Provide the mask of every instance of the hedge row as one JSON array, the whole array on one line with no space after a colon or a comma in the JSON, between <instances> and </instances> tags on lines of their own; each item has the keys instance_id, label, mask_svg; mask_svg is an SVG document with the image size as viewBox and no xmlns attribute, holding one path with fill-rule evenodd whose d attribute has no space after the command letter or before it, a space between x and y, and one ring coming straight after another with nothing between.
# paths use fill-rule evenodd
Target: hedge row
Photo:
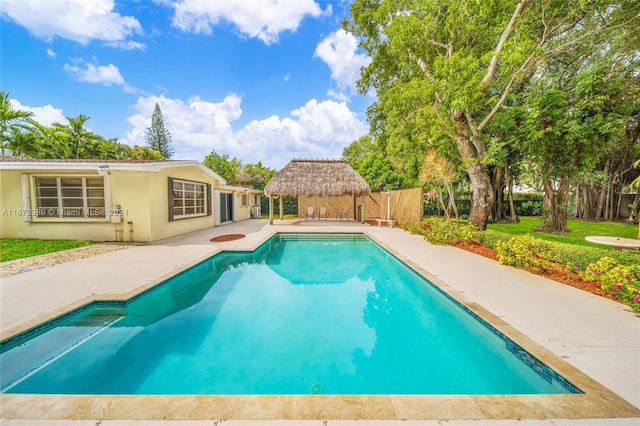
<instances>
[{"instance_id":1,"label":"hedge row","mask_svg":"<svg viewBox=\"0 0 640 426\"><path fill-rule=\"evenodd\" d=\"M527 234L515 236L494 231L477 232L477 238L487 246L495 249L499 262L517 267L543 271L561 268L577 273L585 280L598 282L602 288L612 296L625 303L635 311L640 313L640 253L607 250L602 248L578 246L542 240Z\"/></svg>"},{"instance_id":2,"label":"hedge row","mask_svg":"<svg viewBox=\"0 0 640 426\"><path fill-rule=\"evenodd\" d=\"M632 266L640 263L640 254L627 251L613 251L605 248L582 246L547 241L550 254L555 261L576 271L585 272L590 264L594 263L605 257L609 257L615 259L619 264L624 265ZM484 245L495 250L498 245L498 241L509 241L514 235L491 230L487 230L482 232L478 232L476 236Z\"/></svg>"}]
</instances>

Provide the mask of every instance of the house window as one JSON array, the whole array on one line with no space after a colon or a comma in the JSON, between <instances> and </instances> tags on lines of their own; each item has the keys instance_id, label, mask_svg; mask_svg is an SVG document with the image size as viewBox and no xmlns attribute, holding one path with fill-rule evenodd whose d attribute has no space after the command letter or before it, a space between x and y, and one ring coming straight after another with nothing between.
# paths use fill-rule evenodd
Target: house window
<instances>
[{"instance_id":1,"label":"house window","mask_svg":"<svg viewBox=\"0 0 640 426\"><path fill-rule=\"evenodd\" d=\"M170 194L170 214L169 220L175 220L210 215L209 189L209 185L205 183L169 178Z\"/></svg>"},{"instance_id":2,"label":"house window","mask_svg":"<svg viewBox=\"0 0 640 426\"><path fill-rule=\"evenodd\" d=\"M106 214L105 205L105 196L104 179L100 177L83 177L71 176L69 177L34 177L35 199L36 208L35 213L37 218L87 219L92 218L104 219Z\"/></svg>"},{"instance_id":3,"label":"house window","mask_svg":"<svg viewBox=\"0 0 640 426\"><path fill-rule=\"evenodd\" d=\"M247 206L247 195L245 194L241 194L241 201L240 205L243 206Z\"/></svg>"}]
</instances>

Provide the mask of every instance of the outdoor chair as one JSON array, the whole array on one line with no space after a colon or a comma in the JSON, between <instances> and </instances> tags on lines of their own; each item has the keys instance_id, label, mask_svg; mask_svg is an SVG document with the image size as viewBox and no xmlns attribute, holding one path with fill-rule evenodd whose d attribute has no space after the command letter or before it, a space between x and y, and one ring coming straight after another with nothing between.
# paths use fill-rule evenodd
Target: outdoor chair
<instances>
[{"instance_id":1,"label":"outdoor chair","mask_svg":"<svg viewBox=\"0 0 640 426\"><path fill-rule=\"evenodd\" d=\"M315 207L309 206L306 213L306 218L312 217L310 218L313 219L314 219L314 213L315 215L314 208Z\"/></svg>"},{"instance_id":2,"label":"outdoor chair","mask_svg":"<svg viewBox=\"0 0 640 426\"><path fill-rule=\"evenodd\" d=\"M340 213L339 215L339 219L341 220L344 219L342 218L347 219L348 212L348 208L344 208Z\"/></svg>"},{"instance_id":3,"label":"outdoor chair","mask_svg":"<svg viewBox=\"0 0 640 426\"><path fill-rule=\"evenodd\" d=\"M324 207L320 207L319 218L320 219L324 217L326 221L327 217L326 208Z\"/></svg>"}]
</instances>

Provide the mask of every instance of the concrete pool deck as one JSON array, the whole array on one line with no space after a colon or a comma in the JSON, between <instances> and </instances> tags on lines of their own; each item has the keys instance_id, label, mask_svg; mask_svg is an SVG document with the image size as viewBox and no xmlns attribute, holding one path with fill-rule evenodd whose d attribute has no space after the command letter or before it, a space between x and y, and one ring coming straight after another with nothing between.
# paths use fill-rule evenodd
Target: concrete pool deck
<instances>
[{"instance_id":1,"label":"concrete pool deck","mask_svg":"<svg viewBox=\"0 0 640 426\"><path fill-rule=\"evenodd\" d=\"M4 339L93 300L126 299L221 250L252 250L276 232L364 232L421 273L584 391L585 395L465 395L461 396L365 395L250 395L154 396L28 395L0 394L0 418L13 420L6 424L21 424L28 419L126 420L201 419L256 420L279 419L328 419L330 424L339 424L338 420L414 420L424 424L440 424L435 420L476 419L491 420L500 424L500 419L538 419L537 424L564 424L557 419L578 419L575 424L585 424L590 419L596 424L640 424L640 319L624 305L498 263L453 247L431 245L422 238L399 229L332 222L278 222L271 227L265 220L248 220L157 242L72 261L3 278L0 287L0 336ZM210 239L217 235L244 233L243 239L222 243L210 243Z\"/></svg>"}]
</instances>

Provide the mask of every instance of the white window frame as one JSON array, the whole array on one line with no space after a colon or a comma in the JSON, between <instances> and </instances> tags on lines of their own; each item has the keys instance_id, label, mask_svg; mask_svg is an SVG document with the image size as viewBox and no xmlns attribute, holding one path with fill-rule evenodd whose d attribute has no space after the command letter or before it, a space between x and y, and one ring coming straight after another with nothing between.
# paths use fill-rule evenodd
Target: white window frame
<instances>
[{"instance_id":1,"label":"white window frame","mask_svg":"<svg viewBox=\"0 0 640 426\"><path fill-rule=\"evenodd\" d=\"M207 183L176 178L169 178L169 221L209 216L210 214L210 189ZM175 214L174 209L177 208L182 207L183 212L186 207L186 202L191 199L196 201L200 198L196 197L199 193L203 193L202 202L202 213ZM183 197L176 197L174 191L173 185L177 183L182 184ZM194 185L194 190L189 192L194 194L194 197L186 197L185 189L185 185ZM175 201L181 201L182 206L175 206ZM203 190L201 191L196 190L199 186Z\"/></svg>"},{"instance_id":2,"label":"white window frame","mask_svg":"<svg viewBox=\"0 0 640 426\"><path fill-rule=\"evenodd\" d=\"M30 213L27 220L34 222L106 222L110 221L109 207L110 201L109 181L104 176L85 174L35 174L29 176L29 195ZM67 208L63 207L62 199L67 198L62 196L62 188L61 179L82 179L82 207ZM38 206L38 199L43 197L38 197L36 183L37 179L53 179L56 178L57 207L46 207ZM103 197L89 197L87 191L87 179L93 179L102 180ZM88 200L93 198L102 198L104 206L101 207L89 206ZM38 212L46 210L49 215L51 209L56 210L56 215L39 216ZM81 214L65 215L65 210L75 210L81 208Z\"/></svg>"}]
</instances>

